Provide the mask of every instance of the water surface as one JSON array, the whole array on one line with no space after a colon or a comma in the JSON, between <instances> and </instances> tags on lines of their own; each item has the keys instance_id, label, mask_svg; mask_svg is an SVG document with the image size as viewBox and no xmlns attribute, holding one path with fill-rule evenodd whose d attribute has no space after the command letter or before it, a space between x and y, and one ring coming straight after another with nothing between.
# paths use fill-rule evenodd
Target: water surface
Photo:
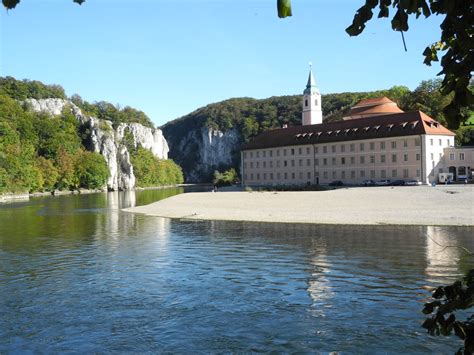
<instances>
[{"instance_id":1,"label":"water surface","mask_svg":"<svg viewBox=\"0 0 474 355\"><path fill-rule=\"evenodd\" d=\"M429 293L423 288L453 281L471 266L458 247L443 248L438 245L462 246L474 250L473 228L459 227L324 226L250 223L245 222L179 221L122 212L120 208L149 203L184 190L169 189L124 193L115 193L37 198L27 202L0 205L0 352L137 352L308 351L379 352L454 352L461 344L454 338L430 338L420 326L424 319L421 309Z\"/></svg>"}]
</instances>

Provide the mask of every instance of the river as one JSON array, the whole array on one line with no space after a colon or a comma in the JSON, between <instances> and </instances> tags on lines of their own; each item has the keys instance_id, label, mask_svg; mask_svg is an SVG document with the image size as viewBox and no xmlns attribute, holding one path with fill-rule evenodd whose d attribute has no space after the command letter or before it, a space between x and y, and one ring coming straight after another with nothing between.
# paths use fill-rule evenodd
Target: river
<instances>
[{"instance_id":1,"label":"river","mask_svg":"<svg viewBox=\"0 0 474 355\"><path fill-rule=\"evenodd\" d=\"M182 192L182 188L173 189L35 198L28 201L0 205L0 353L119 352L325 352L452 353L462 345L455 337L430 337L420 325L426 317L420 312L429 294L424 287L452 282L473 265L457 247L444 248L439 245L461 246L474 250L473 228L455 227L337 226L171 220L122 212L121 208L145 204Z\"/></svg>"}]
</instances>

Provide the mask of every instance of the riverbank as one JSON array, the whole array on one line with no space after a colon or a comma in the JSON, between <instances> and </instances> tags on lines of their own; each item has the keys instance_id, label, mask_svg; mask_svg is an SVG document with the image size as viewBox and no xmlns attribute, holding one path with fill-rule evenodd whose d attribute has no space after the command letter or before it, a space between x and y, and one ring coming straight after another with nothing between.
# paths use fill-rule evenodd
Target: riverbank
<instances>
[{"instance_id":1,"label":"riverbank","mask_svg":"<svg viewBox=\"0 0 474 355\"><path fill-rule=\"evenodd\" d=\"M189 193L177 195L145 206L124 209L124 211L162 217L186 219L294 223L377 225L381 224L398 225L474 225L474 189L472 185L464 186L457 186L369 187L346 188L328 191L294 192L249 192Z\"/></svg>"}]
</instances>

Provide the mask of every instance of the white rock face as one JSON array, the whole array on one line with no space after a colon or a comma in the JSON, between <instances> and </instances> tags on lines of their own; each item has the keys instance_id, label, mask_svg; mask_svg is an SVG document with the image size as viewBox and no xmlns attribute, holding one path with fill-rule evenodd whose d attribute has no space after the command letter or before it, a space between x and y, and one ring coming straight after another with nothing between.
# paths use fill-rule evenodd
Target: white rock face
<instances>
[{"instance_id":1,"label":"white rock face","mask_svg":"<svg viewBox=\"0 0 474 355\"><path fill-rule=\"evenodd\" d=\"M155 156L161 159L167 159L169 150L167 142L161 130L146 127L138 123L121 123L115 132L111 122L106 120L100 120L94 117L84 115L78 107L68 100L56 99L45 99L41 100L29 99L25 101L33 111L40 112L44 112L51 115L59 115L65 107L70 107L72 112L81 124L89 128L91 145L90 149L103 155L108 166L109 170L109 176L106 187L110 190L129 190L135 187L136 180L133 170L133 166L130 159L130 154L125 143L123 140L125 136L130 137L133 142L134 147L140 146L151 151Z\"/></svg>"},{"instance_id":2,"label":"white rock face","mask_svg":"<svg viewBox=\"0 0 474 355\"><path fill-rule=\"evenodd\" d=\"M199 130L195 130L189 131L187 135L183 136L180 140L174 151L179 153L179 157L194 157L193 161L185 163L181 162L179 158L177 160L185 170L186 177L186 181L191 182L197 182L208 181L209 176L215 170L222 167L234 165L233 158L235 154L240 148L240 135L236 129L232 129L225 132L204 127Z\"/></svg>"}]
</instances>

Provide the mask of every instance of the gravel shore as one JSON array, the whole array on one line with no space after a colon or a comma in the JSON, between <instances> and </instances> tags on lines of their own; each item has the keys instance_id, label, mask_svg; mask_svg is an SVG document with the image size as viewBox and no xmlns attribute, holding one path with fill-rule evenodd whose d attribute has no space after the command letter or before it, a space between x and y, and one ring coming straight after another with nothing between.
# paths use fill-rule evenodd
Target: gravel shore
<instances>
[{"instance_id":1,"label":"gravel shore","mask_svg":"<svg viewBox=\"0 0 474 355\"><path fill-rule=\"evenodd\" d=\"M376 187L344 188L335 190L311 192L225 192L187 193L178 195L144 206L124 209L124 211L163 217L185 219L294 223L341 224L374 225L380 224L401 225L445 225L474 226L474 185L442 185L444 186Z\"/></svg>"}]
</instances>

